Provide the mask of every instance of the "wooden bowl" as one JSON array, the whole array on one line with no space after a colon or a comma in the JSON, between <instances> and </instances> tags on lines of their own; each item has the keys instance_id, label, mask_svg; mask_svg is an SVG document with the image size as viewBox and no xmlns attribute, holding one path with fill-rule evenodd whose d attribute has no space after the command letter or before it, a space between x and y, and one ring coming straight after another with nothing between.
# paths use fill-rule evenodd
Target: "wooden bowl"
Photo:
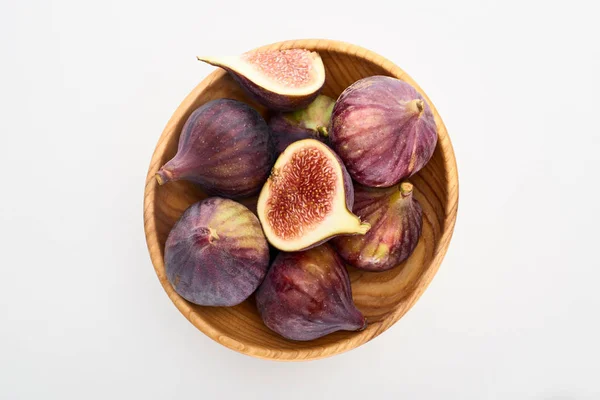
<instances>
[{"instance_id":1,"label":"wooden bowl","mask_svg":"<svg viewBox=\"0 0 600 400\"><path fill-rule=\"evenodd\" d=\"M414 305L434 276L447 250L455 224L458 200L458 178L454 153L447 131L437 111L427 96L405 72L388 60L366 49L342 42L326 40L295 40L266 45L263 49L303 48L316 51L321 55L326 68L326 81L323 93L335 99L348 86L358 79L374 75L386 75L398 78L412 84L427 100L433 110L438 128L439 139L431 162L410 180L415 185L415 194L423 209L423 232L417 248L408 260L394 269L380 273L365 272L349 268L354 301L368 319L369 325L363 332L337 332L310 342L297 342L286 340L268 329L261 320L252 298L240 305L230 308L197 306L186 301L175 292L166 277L163 259L165 242L171 228L186 208L206 195L187 182L171 182L163 186L158 185L154 176L158 169L175 155L180 132L186 120L193 110L210 100L227 97L242 100L257 108L264 116L265 110L250 100L228 74L218 68L202 81L183 101L166 126L158 142L150 164L146 181L144 203L144 221L147 244L156 273L167 294L183 315L200 330L217 342L236 351L259 358L289 361L319 359L344 352L363 344L379 335L400 319Z\"/></svg>"}]
</instances>

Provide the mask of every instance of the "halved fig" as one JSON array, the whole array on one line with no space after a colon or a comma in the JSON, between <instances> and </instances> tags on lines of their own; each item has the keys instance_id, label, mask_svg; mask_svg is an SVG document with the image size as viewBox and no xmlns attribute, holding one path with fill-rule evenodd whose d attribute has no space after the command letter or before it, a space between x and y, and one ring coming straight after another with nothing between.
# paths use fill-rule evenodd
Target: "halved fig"
<instances>
[{"instance_id":1,"label":"halved fig","mask_svg":"<svg viewBox=\"0 0 600 400\"><path fill-rule=\"evenodd\" d=\"M238 83L258 102L270 109L280 111L291 111L305 107L313 101L322 89L325 81L325 69L321 58L318 53L303 49L290 49L286 50L254 51L245 53L240 56L206 57L197 57L199 60L224 69L229 72Z\"/></svg>"},{"instance_id":2,"label":"halved fig","mask_svg":"<svg viewBox=\"0 0 600 400\"><path fill-rule=\"evenodd\" d=\"M268 241L275 247L284 251L298 251L317 246L335 236L357 234L364 235L370 228L370 224L361 222L360 218L351 212L354 200L354 191L350 177L339 157L326 145L314 139L305 139L293 143L279 156L259 196L257 211Z\"/></svg>"}]
</instances>

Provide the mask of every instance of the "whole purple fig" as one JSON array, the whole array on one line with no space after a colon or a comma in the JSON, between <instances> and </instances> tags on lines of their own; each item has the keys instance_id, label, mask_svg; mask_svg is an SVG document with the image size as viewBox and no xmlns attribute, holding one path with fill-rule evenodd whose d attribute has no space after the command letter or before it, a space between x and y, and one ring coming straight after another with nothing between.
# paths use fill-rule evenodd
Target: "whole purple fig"
<instances>
[{"instance_id":1,"label":"whole purple fig","mask_svg":"<svg viewBox=\"0 0 600 400\"><path fill-rule=\"evenodd\" d=\"M353 179L360 184L372 187L389 187L412 175L424 167L433 154L437 141L437 132L433 114L425 99L409 84L398 79L384 76L373 76L359 80L344 90L334 106L329 134L331 145L343 161Z\"/></svg>"},{"instance_id":2,"label":"whole purple fig","mask_svg":"<svg viewBox=\"0 0 600 400\"><path fill-rule=\"evenodd\" d=\"M277 154L283 152L288 145L296 141L309 138L313 138L321 141L326 142L328 135L328 127L330 123L331 115L335 101L329 97L324 95L320 95L306 108L291 112L280 112L273 115L268 122L271 129Z\"/></svg>"},{"instance_id":3,"label":"whole purple fig","mask_svg":"<svg viewBox=\"0 0 600 400\"><path fill-rule=\"evenodd\" d=\"M266 326L287 339L302 341L312 340L340 330L357 331L366 328L366 320L353 303L349 278L347 272L338 256L327 243L306 251L289 253L283 252L279 253L256 294L257 307Z\"/></svg>"},{"instance_id":4,"label":"whole purple fig","mask_svg":"<svg viewBox=\"0 0 600 400\"><path fill-rule=\"evenodd\" d=\"M231 198L240 198L258 193L268 176L274 161L273 145L268 126L260 114L245 103L230 99L219 99L208 102L194 111L185 123L180 136L177 154L160 169L156 176L159 184L180 179L192 181L200 185L207 193Z\"/></svg>"},{"instance_id":5,"label":"whole purple fig","mask_svg":"<svg viewBox=\"0 0 600 400\"><path fill-rule=\"evenodd\" d=\"M417 245L422 231L422 209L419 203L413 197L413 185L408 182L404 182L399 185L393 187L381 189L355 186L355 200L353 212L366 222L370 223L372 228L363 236L342 236L332 239L332 243L342 258L351 265L357 268L370 271L383 271L393 268L409 257Z\"/></svg>"},{"instance_id":6,"label":"whole purple fig","mask_svg":"<svg viewBox=\"0 0 600 400\"><path fill-rule=\"evenodd\" d=\"M167 239L165 247L165 266L167 278L177 293L187 300L195 304L209 306L233 306L242 302L250 296L260 284L266 274L269 263L269 249L257 217L244 206L232 200L216 197L210 197L194 204L187 209L172 229Z\"/></svg>"}]
</instances>

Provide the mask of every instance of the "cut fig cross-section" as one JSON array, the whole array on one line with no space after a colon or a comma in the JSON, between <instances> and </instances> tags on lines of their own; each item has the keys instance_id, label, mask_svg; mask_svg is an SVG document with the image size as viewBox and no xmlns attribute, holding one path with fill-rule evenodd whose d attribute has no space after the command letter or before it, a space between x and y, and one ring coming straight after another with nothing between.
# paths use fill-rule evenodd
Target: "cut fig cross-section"
<instances>
[{"instance_id":1,"label":"cut fig cross-section","mask_svg":"<svg viewBox=\"0 0 600 400\"><path fill-rule=\"evenodd\" d=\"M298 251L314 247L336 236L343 235L364 235L370 228L369 224L363 222L351 212L354 200L354 192L350 176L337 155L326 145L315 139L305 139L293 143L287 147L277 160L260 194L257 207L257 212L267 239L275 247L284 251Z\"/></svg>"},{"instance_id":2,"label":"cut fig cross-section","mask_svg":"<svg viewBox=\"0 0 600 400\"><path fill-rule=\"evenodd\" d=\"M238 56L208 57L198 57L199 60L224 69L229 72L238 83L258 102L270 109L280 111L291 111L304 108L314 100L321 90L325 81L325 69L321 58L318 53L303 49L289 49L285 50L251 51Z\"/></svg>"}]
</instances>

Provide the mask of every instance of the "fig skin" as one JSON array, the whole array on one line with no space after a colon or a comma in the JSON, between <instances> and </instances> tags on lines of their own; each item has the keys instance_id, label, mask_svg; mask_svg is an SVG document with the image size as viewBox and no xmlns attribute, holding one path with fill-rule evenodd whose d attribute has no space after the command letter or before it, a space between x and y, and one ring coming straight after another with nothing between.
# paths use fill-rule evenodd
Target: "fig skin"
<instances>
[{"instance_id":1,"label":"fig skin","mask_svg":"<svg viewBox=\"0 0 600 400\"><path fill-rule=\"evenodd\" d=\"M176 155L159 170L156 176L159 184L182 179L199 184L207 194L233 198L247 197L258 193L268 176L274 161L274 147L268 126L260 114L245 103L231 99L219 99L208 102L194 111L187 120L182 130Z\"/></svg>"},{"instance_id":2,"label":"fig skin","mask_svg":"<svg viewBox=\"0 0 600 400\"><path fill-rule=\"evenodd\" d=\"M371 225L371 229L363 236L353 236L337 237L332 240L332 244L342 258L350 265L363 270L378 272L388 270L397 266L411 255L417 245L422 232L422 208L418 202L413 196L413 185L408 182L402 182L401 184L390 188L378 189L356 185L353 212Z\"/></svg>"},{"instance_id":3,"label":"fig skin","mask_svg":"<svg viewBox=\"0 0 600 400\"><path fill-rule=\"evenodd\" d=\"M257 211L258 195L254 195L250 197L239 198L241 199L236 199L236 201L248 208L253 214L257 215Z\"/></svg>"},{"instance_id":4,"label":"fig skin","mask_svg":"<svg viewBox=\"0 0 600 400\"><path fill-rule=\"evenodd\" d=\"M185 299L195 304L207 306L234 306L246 300L259 286L267 272L269 264L269 248L258 219L244 206L232 200L218 197L211 197L191 205L183 214L170 232L165 245L165 268L167 277L176 292Z\"/></svg>"},{"instance_id":5,"label":"fig skin","mask_svg":"<svg viewBox=\"0 0 600 400\"><path fill-rule=\"evenodd\" d=\"M371 187L389 187L412 175L424 167L432 156L437 143L437 130L432 111L424 98L410 84L394 78L383 76L373 76L359 80L346 89L337 100L332 114L329 132L331 145L344 162L352 178L360 184Z\"/></svg>"},{"instance_id":6,"label":"fig skin","mask_svg":"<svg viewBox=\"0 0 600 400\"><path fill-rule=\"evenodd\" d=\"M324 95L319 95L307 108L291 112L284 113L280 112L273 115L268 122L272 132L276 153L279 154L285 150L290 144L296 141L311 138L317 139L324 143L328 143L328 129L335 101L329 97Z\"/></svg>"},{"instance_id":7,"label":"fig skin","mask_svg":"<svg viewBox=\"0 0 600 400\"><path fill-rule=\"evenodd\" d=\"M256 301L259 312L266 326L287 339L299 341L313 340L339 330L356 331L363 330L366 326L366 320L353 302L348 274L339 257L327 243L306 251L290 253L282 252L278 254L272 266L256 294Z\"/></svg>"},{"instance_id":8,"label":"fig skin","mask_svg":"<svg viewBox=\"0 0 600 400\"><path fill-rule=\"evenodd\" d=\"M321 93L322 86L316 91L312 93L298 96L294 96L279 94L266 88L259 86L244 76L237 73L233 70L224 66L220 66L232 75L234 79L250 96L255 101L269 109L279 111L288 112L304 108L314 101L316 97Z\"/></svg>"}]
</instances>

